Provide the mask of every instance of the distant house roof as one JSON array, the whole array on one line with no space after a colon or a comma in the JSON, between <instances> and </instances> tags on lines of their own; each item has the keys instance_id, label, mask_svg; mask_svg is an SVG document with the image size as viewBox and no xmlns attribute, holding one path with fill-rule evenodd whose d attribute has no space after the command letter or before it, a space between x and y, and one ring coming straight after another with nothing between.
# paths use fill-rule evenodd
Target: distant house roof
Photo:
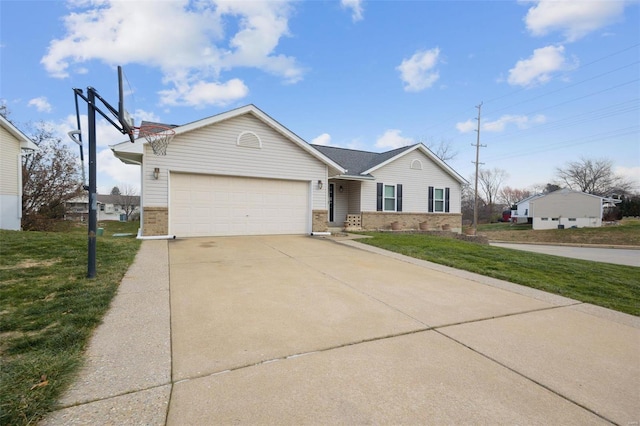
<instances>
[{"instance_id":1,"label":"distant house roof","mask_svg":"<svg viewBox=\"0 0 640 426\"><path fill-rule=\"evenodd\" d=\"M543 196L546 194L533 194L513 204L517 205Z\"/></svg>"},{"instance_id":2,"label":"distant house roof","mask_svg":"<svg viewBox=\"0 0 640 426\"><path fill-rule=\"evenodd\" d=\"M130 201L130 204L138 206L140 203L140 196L113 195L104 195L98 194L97 199L98 203L107 204L120 205L123 200L123 197L128 197L128 201Z\"/></svg>"},{"instance_id":3,"label":"distant house roof","mask_svg":"<svg viewBox=\"0 0 640 426\"><path fill-rule=\"evenodd\" d=\"M621 202L621 200L615 199L611 197L608 197L591 194L580 191L574 190L568 188L564 188L544 195L546 196L549 195L577 194L588 197L599 199L604 203L611 203L615 204Z\"/></svg>"}]
</instances>

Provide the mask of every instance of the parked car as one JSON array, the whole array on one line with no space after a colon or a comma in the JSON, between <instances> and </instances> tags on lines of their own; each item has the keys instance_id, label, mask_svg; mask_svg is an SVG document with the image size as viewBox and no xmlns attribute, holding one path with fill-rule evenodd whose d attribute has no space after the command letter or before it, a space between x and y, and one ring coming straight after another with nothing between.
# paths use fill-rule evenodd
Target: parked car
<instances>
[{"instance_id":1,"label":"parked car","mask_svg":"<svg viewBox=\"0 0 640 426\"><path fill-rule=\"evenodd\" d=\"M511 210L504 210L499 220L499 222L510 222L511 220Z\"/></svg>"}]
</instances>

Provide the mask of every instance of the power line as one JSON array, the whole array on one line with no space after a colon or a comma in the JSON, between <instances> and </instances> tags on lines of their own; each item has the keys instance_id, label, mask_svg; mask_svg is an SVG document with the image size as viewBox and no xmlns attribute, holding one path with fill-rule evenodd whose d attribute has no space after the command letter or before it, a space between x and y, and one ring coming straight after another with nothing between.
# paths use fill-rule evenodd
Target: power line
<instances>
[{"instance_id":1,"label":"power line","mask_svg":"<svg viewBox=\"0 0 640 426\"><path fill-rule=\"evenodd\" d=\"M547 93L531 98L529 98L521 102L503 107L494 111L500 111L537 99L559 92L610 74L632 66L637 64L640 62L638 61L605 72L589 78ZM591 61L571 70L573 72L584 69L591 65L605 60L636 48L640 46L640 42ZM425 132L443 125L451 123L452 120L466 113L467 109L450 115L436 123L424 129ZM498 96L486 101L486 103L491 103L497 100L512 96L527 89L525 88L521 88L502 95Z\"/></svg>"},{"instance_id":2,"label":"power line","mask_svg":"<svg viewBox=\"0 0 640 426\"><path fill-rule=\"evenodd\" d=\"M541 133L553 130L557 130L585 123L589 123L635 111L640 110L640 104L637 103L640 98L636 98L627 101L601 108L570 116L565 118L542 124L530 128L517 130L497 135L490 136L491 141L498 141L504 139L513 139L519 134L525 133L528 135L532 133Z\"/></svg>"},{"instance_id":3,"label":"power line","mask_svg":"<svg viewBox=\"0 0 640 426\"><path fill-rule=\"evenodd\" d=\"M514 152L513 151L505 155L500 155L493 157L489 157L489 160L494 161L498 161L520 157L543 152L547 152L559 149L592 143L610 139L612 138L635 134L637 135L640 131L640 126L636 125L597 134L591 135L586 138L582 137L556 142L542 146L537 147L533 149L526 149Z\"/></svg>"}]
</instances>

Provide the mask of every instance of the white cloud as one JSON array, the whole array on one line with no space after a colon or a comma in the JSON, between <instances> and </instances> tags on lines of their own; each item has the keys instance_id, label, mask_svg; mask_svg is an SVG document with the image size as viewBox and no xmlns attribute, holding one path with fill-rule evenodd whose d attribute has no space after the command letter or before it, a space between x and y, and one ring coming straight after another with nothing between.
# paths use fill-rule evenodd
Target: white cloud
<instances>
[{"instance_id":1,"label":"white cloud","mask_svg":"<svg viewBox=\"0 0 640 426\"><path fill-rule=\"evenodd\" d=\"M526 27L533 36L542 36L555 31L563 32L567 42L571 42L581 38L590 33L614 22L622 16L625 5L625 1L613 0L593 0L575 1L539 0L535 6L530 8L525 18Z\"/></svg>"},{"instance_id":2,"label":"white cloud","mask_svg":"<svg viewBox=\"0 0 640 426\"><path fill-rule=\"evenodd\" d=\"M31 99L28 103L28 106L34 106L40 112L44 112L48 113L51 112L52 108L51 104L48 101L46 97L37 97L39 98L35 98Z\"/></svg>"},{"instance_id":3,"label":"white cloud","mask_svg":"<svg viewBox=\"0 0 640 426\"><path fill-rule=\"evenodd\" d=\"M328 133L324 133L320 135L313 139L312 138L311 144L327 146L331 146L331 137Z\"/></svg>"},{"instance_id":4,"label":"white cloud","mask_svg":"<svg viewBox=\"0 0 640 426\"><path fill-rule=\"evenodd\" d=\"M132 116L134 119L136 125L139 125L140 122L143 121L161 122L161 120L159 116L152 112L148 112L140 109L136 109Z\"/></svg>"},{"instance_id":5,"label":"white cloud","mask_svg":"<svg viewBox=\"0 0 640 426\"><path fill-rule=\"evenodd\" d=\"M400 65L396 69L400 71L402 81L405 83L404 90L410 92L416 92L421 91L430 87L439 79L439 72L435 68L439 61L440 50L437 47L432 49L423 51L417 51L410 59L404 59Z\"/></svg>"},{"instance_id":6,"label":"white cloud","mask_svg":"<svg viewBox=\"0 0 640 426\"><path fill-rule=\"evenodd\" d=\"M481 121L481 130L489 132L502 132L510 124L514 124L520 129L525 129L530 127L535 124L541 124L546 122L546 117L541 114L530 117L525 115L507 115L502 115L499 119L492 121ZM464 122L460 122L456 124L457 130L461 133L468 133L477 130L477 121L470 119Z\"/></svg>"},{"instance_id":7,"label":"white cloud","mask_svg":"<svg viewBox=\"0 0 640 426\"><path fill-rule=\"evenodd\" d=\"M394 149L413 144L414 143L413 139L401 136L401 131L397 129L389 129L381 136L377 140L375 144L376 148Z\"/></svg>"},{"instance_id":8,"label":"white cloud","mask_svg":"<svg viewBox=\"0 0 640 426\"><path fill-rule=\"evenodd\" d=\"M352 13L352 19L354 23L363 19L363 15L362 0L341 0L341 6L346 9L351 9Z\"/></svg>"},{"instance_id":9,"label":"white cloud","mask_svg":"<svg viewBox=\"0 0 640 426\"><path fill-rule=\"evenodd\" d=\"M490 132L502 132L508 124L515 124L520 129L524 129L528 128L533 124L540 124L546 122L546 117L543 115L537 115L530 118L530 117L523 115L504 115L497 120L484 122L482 125L482 130Z\"/></svg>"},{"instance_id":10,"label":"white cloud","mask_svg":"<svg viewBox=\"0 0 640 426\"><path fill-rule=\"evenodd\" d=\"M139 192L140 186L140 166L125 164L115 157L110 149L104 149L97 153L96 167L98 172L102 175L97 178L103 177L106 179L96 183L102 188L108 188L107 192L114 186L120 186L121 188L127 185L134 188ZM106 177L110 178L111 182L107 181Z\"/></svg>"},{"instance_id":11,"label":"white cloud","mask_svg":"<svg viewBox=\"0 0 640 426\"><path fill-rule=\"evenodd\" d=\"M239 79L232 79L223 84L200 81L192 85L184 84L174 89L159 91L161 105L174 105L193 106L216 105L223 106L237 100L245 97L249 91L248 87Z\"/></svg>"},{"instance_id":12,"label":"white cloud","mask_svg":"<svg viewBox=\"0 0 640 426\"><path fill-rule=\"evenodd\" d=\"M283 78L286 83L294 83L302 79L304 71L297 63L295 58L275 53L281 38L289 35L288 24L290 9L288 2L233 2L213 0L191 1L158 1L150 8L148 2L129 2L102 0L92 2L78 1L69 4L76 9L64 18L65 37L51 41L47 53L40 61L51 76L63 78L83 70L83 63L96 60L112 65L134 63L160 68L163 74L163 82L174 86L174 94L187 96L187 98L172 98L175 104L191 104L196 101L203 105L219 104L241 94L243 90L230 92L219 88L236 89L240 87L237 81L220 79L222 72L238 67L256 68ZM196 88L204 88L208 91L201 97L196 96ZM233 33L227 34L229 28L236 29ZM215 93L221 94L222 99L215 98Z\"/></svg>"},{"instance_id":13,"label":"white cloud","mask_svg":"<svg viewBox=\"0 0 640 426\"><path fill-rule=\"evenodd\" d=\"M614 170L615 174L621 176L626 179L632 182L636 191L640 189L640 166L629 167L621 166L617 166Z\"/></svg>"},{"instance_id":14,"label":"white cloud","mask_svg":"<svg viewBox=\"0 0 640 426\"><path fill-rule=\"evenodd\" d=\"M577 63L569 63L565 57L564 46L546 46L546 47L535 49L531 57L518 61L514 67L509 70L509 75L507 80L510 85L514 85L528 87L546 83L551 79L553 73L569 69L576 66Z\"/></svg>"},{"instance_id":15,"label":"white cloud","mask_svg":"<svg viewBox=\"0 0 640 426\"><path fill-rule=\"evenodd\" d=\"M477 129L477 123L473 120L470 119L464 122L460 122L456 124L456 129L461 133L468 133Z\"/></svg>"}]
</instances>

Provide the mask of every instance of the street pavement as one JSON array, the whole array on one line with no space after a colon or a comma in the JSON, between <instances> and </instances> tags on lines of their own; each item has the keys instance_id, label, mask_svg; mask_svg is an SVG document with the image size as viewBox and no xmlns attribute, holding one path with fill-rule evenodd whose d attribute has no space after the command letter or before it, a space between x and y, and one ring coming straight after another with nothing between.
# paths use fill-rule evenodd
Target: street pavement
<instances>
[{"instance_id":1,"label":"street pavement","mask_svg":"<svg viewBox=\"0 0 640 426\"><path fill-rule=\"evenodd\" d=\"M533 252L578 259L640 267L640 249L636 248L625 249L620 247L612 248L559 245L531 244L492 242L491 245L516 250Z\"/></svg>"},{"instance_id":2,"label":"street pavement","mask_svg":"<svg viewBox=\"0 0 640 426\"><path fill-rule=\"evenodd\" d=\"M61 401L62 407L41 422L46 425L68 424L169 425L260 424L633 424L640 421L640 319L528 288L380 250L350 240L289 236L206 238L144 242L109 311L90 343L85 369Z\"/></svg>"}]
</instances>

